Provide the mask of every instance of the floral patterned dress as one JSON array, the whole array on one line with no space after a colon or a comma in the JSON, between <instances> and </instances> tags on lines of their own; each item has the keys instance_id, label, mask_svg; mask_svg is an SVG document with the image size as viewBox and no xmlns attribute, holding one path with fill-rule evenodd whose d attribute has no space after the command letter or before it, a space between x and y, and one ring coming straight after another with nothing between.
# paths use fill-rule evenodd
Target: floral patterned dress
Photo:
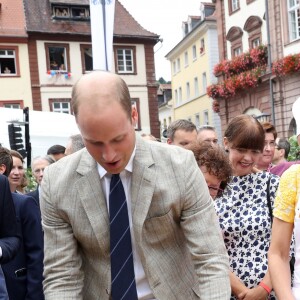
<instances>
[{"instance_id":1,"label":"floral patterned dress","mask_svg":"<svg viewBox=\"0 0 300 300\"><path fill-rule=\"evenodd\" d=\"M275 195L279 182L279 177L267 172L260 172L242 176L233 176L232 180L221 197L216 199L214 203L221 227L226 248L229 256L231 269L240 280L249 288L256 287L264 277L268 269L267 258L267 253L269 248L271 233L271 221L267 201L267 183L270 177L270 199L273 207ZM276 299L273 292L268 299ZM231 300L237 299L232 295Z\"/></svg>"}]
</instances>

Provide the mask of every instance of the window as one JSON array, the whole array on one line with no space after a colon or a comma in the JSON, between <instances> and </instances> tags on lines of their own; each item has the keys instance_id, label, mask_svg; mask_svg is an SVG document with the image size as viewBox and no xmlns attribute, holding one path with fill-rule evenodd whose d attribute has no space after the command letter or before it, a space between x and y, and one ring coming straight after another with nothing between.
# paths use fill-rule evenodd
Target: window
<instances>
[{"instance_id":1,"label":"window","mask_svg":"<svg viewBox=\"0 0 300 300\"><path fill-rule=\"evenodd\" d=\"M242 54L242 52L241 47L236 47L238 48L234 48L233 51L233 57L235 57L241 54Z\"/></svg>"},{"instance_id":2,"label":"window","mask_svg":"<svg viewBox=\"0 0 300 300\"><path fill-rule=\"evenodd\" d=\"M201 39L200 44L200 54L204 54L205 52L205 43L204 39Z\"/></svg>"},{"instance_id":3,"label":"window","mask_svg":"<svg viewBox=\"0 0 300 300\"><path fill-rule=\"evenodd\" d=\"M300 38L300 4L299 0L288 0L288 14L289 30L290 40L292 41Z\"/></svg>"},{"instance_id":4,"label":"window","mask_svg":"<svg viewBox=\"0 0 300 300\"><path fill-rule=\"evenodd\" d=\"M178 107L179 103L178 92L176 88L175 93L175 98L176 104Z\"/></svg>"},{"instance_id":5,"label":"window","mask_svg":"<svg viewBox=\"0 0 300 300\"><path fill-rule=\"evenodd\" d=\"M71 114L71 112L70 99L64 99L58 98L60 99L49 99L50 111L61 113Z\"/></svg>"},{"instance_id":6,"label":"window","mask_svg":"<svg viewBox=\"0 0 300 300\"><path fill-rule=\"evenodd\" d=\"M14 76L19 75L18 72L18 48L16 47L10 47L4 48L0 47L0 76Z\"/></svg>"},{"instance_id":7,"label":"window","mask_svg":"<svg viewBox=\"0 0 300 300\"><path fill-rule=\"evenodd\" d=\"M5 101L0 101L0 107L6 108L17 109L22 109L24 105L23 100L3 100Z\"/></svg>"},{"instance_id":8,"label":"window","mask_svg":"<svg viewBox=\"0 0 300 300\"><path fill-rule=\"evenodd\" d=\"M173 61L173 74L176 74L177 73L176 66L176 61Z\"/></svg>"},{"instance_id":9,"label":"window","mask_svg":"<svg viewBox=\"0 0 300 300\"><path fill-rule=\"evenodd\" d=\"M81 20L86 20L90 18L90 14L89 7L87 6L77 6L67 5L65 4L61 6L55 5L52 6L52 17L56 19L62 19Z\"/></svg>"},{"instance_id":10,"label":"window","mask_svg":"<svg viewBox=\"0 0 300 300\"><path fill-rule=\"evenodd\" d=\"M172 120L170 116L168 118L168 124L170 125L172 122Z\"/></svg>"},{"instance_id":11,"label":"window","mask_svg":"<svg viewBox=\"0 0 300 300\"><path fill-rule=\"evenodd\" d=\"M184 56L185 60L185 66L186 68L189 64L188 59L188 52L185 52Z\"/></svg>"},{"instance_id":12,"label":"window","mask_svg":"<svg viewBox=\"0 0 300 300\"><path fill-rule=\"evenodd\" d=\"M240 7L239 0L228 0L229 2L229 14L231 14L236 11L239 10Z\"/></svg>"},{"instance_id":13,"label":"window","mask_svg":"<svg viewBox=\"0 0 300 300\"><path fill-rule=\"evenodd\" d=\"M199 88L198 79L196 76L194 79L194 89L195 97L199 96Z\"/></svg>"},{"instance_id":14,"label":"window","mask_svg":"<svg viewBox=\"0 0 300 300\"><path fill-rule=\"evenodd\" d=\"M66 72L70 71L70 66L69 60L70 62L69 55L69 45L67 44L50 44L46 43L45 45L46 51L47 69L50 70L55 70L64 71Z\"/></svg>"},{"instance_id":15,"label":"window","mask_svg":"<svg viewBox=\"0 0 300 300\"><path fill-rule=\"evenodd\" d=\"M242 43L243 30L239 27L234 26L230 28L226 36L226 38L231 44L231 57L234 57L242 53L243 52Z\"/></svg>"},{"instance_id":16,"label":"window","mask_svg":"<svg viewBox=\"0 0 300 300\"><path fill-rule=\"evenodd\" d=\"M178 58L177 61L177 72L180 72L181 68L180 63L180 58Z\"/></svg>"},{"instance_id":17,"label":"window","mask_svg":"<svg viewBox=\"0 0 300 300\"><path fill-rule=\"evenodd\" d=\"M125 47L115 47L115 49L116 73L121 74L136 74L136 52L135 47L127 46Z\"/></svg>"},{"instance_id":18,"label":"window","mask_svg":"<svg viewBox=\"0 0 300 300\"><path fill-rule=\"evenodd\" d=\"M178 100L179 104L182 103L182 89L183 88L179 87Z\"/></svg>"},{"instance_id":19,"label":"window","mask_svg":"<svg viewBox=\"0 0 300 300\"><path fill-rule=\"evenodd\" d=\"M200 116L198 112L196 115L195 113L195 124L197 127L200 126Z\"/></svg>"},{"instance_id":20,"label":"window","mask_svg":"<svg viewBox=\"0 0 300 300\"><path fill-rule=\"evenodd\" d=\"M263 22L261 18L257 16L250 16L246 21L244 26L244 30L249 33L248 34L249 38L248 39L249 45L249 49L252 49L257 47L261 44L262 34L261 29Z\"/></svg>"},{"instance_id":21,"label":"window","mask_svg":"<svg viewBox=\"0 0 300 300\"><path fill-rule=\"evenodd\" d=\"M205 71L202 75L202 82L203 94L207 93L206 92L207 84L207 80L206 73Z\"/></svg>"},{"instance_id":22,"label":"window","mask_svg":"<svg viewBox=\"0 0 300 300\"><path fill-rule=\"evenodd\" d=\"M190 85L188 81L186 84L186 100L189 100L190 98Z\"/></svg>"},{"instance_id":23,"label":"window","mask_svg":"<svg viewBox=\"0 0 300 300\"><path fill-rule=\"evenodd\" d=\"M208 125L209 123L209 119L208 112L206 109L203 114L204 116L204 125Z\"/></svg>"},{"instance_id":24,"label":"window","mask_svg":"<svg viewBox=\"0 0 300 300\"><path fill-rule=\"evenodd\" d=\"M193 60L196 60L197 58L197 54L196 47L194 44L192 48L193 56Z\"/></svg>"},{"instance_id":25,"label":"window","mask_svg":"<svg viewBox=\"0 0 300 300\"><path fill-rule=\"evenodd\" d=\"M261 43L260 42L260 38L255 38L257 39L252 40L252 43L251 48L257 48Z\"/></svg>"},{"instance_id":26,"label":"window","mask_svg":"<svg viewBox=\"0 0 300 300\"><path fill-rule=\"evenodd\" d=\"M80 45L81 53L82 66L83 72L84 73L88 72L93 70L93 63L92 46L90 45Z\"/></svg>"}]
</instances>

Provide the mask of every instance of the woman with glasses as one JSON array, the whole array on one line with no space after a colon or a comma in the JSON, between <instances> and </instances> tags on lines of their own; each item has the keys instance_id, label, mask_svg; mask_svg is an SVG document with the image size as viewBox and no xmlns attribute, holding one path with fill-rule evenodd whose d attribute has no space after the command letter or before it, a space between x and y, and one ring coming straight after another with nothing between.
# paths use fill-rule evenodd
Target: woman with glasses
<instances>
[{"instance_id":1,"label":"woman with glasses","mask_svg":"<svg viewBox=\"0 0 300 300\"><path fill-rule=\"evenodd\" d=\"M203 174L206 182L208 186L209 192L212 198L215 199L216 197L221 195L224 189L229 181L232 174L232 169L228 157L224 151L219 145L213 144L207 141L206 142L198 143L194 146L193 152L197 163Z\"/></svg>"},{"instance_id":2,"label":"woman with glasses","mask_svg":"<svg viewBox=\"0 0 300 300\"><path fill-rule=\"evenodd\" d=\"M239 115L230 122L224 136L224 145L233 169L233 177L221 197L217 197L214 203L219 220L230 261L232 294L231 299L250 299L254 300L267 299L277 299L274 295L268 270L267 252L268 252L271 234L271 217L268 202L272 205L278 185L279 177L264 171L258 171L254 168L264 148L265 142L265 137L264 130L259 122L253 117L246 115Z\"/></svg>"}]
</instances>

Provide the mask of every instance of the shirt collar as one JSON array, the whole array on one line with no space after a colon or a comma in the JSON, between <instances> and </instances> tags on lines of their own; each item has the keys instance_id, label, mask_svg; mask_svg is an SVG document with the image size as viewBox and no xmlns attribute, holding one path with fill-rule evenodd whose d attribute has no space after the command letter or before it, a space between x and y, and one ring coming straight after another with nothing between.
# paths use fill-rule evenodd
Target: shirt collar
<instances>
[{"instance_id":1,"label":"shirt collar","mask_svg":"<svg viewBox=\"0 0 300 300\"><path fill-rule=\"evenodd\" d=\"M133 167L133 160L135 155L136 149L136 144L135 146L132 153L129 161L125 168L125 170L131 173L132 173ZM97 166L98 172L99 174L101 179L107 174L109 173L98 163L97 162ZM123 171L121 173L125 171L123 169Z\"/></svg>"}]
</instances>

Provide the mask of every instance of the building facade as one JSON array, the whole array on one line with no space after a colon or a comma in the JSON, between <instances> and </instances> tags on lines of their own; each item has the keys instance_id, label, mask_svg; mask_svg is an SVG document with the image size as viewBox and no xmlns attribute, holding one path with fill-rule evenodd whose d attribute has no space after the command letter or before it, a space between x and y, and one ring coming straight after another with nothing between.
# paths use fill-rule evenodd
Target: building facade
<instances>
[{"instance_id":1,"label":"building facade","mask_svg":"<svg viewBox=\"0 0 300 300\"><path fill-rule=\"evenodd\" d=\"M70 104L72 87L82 75L93 70L93 58L91 36L89 0L21 0L11 1L1 1L1 8L8 17L4 20L1 15L0 22L6 22L5 33L12 36L5 38L0 37L0 61L8 58L2 56L14 55L16 67L10 75L1 71L0 78L5 85L5 91L1 93L0 104L26 106L34 110L72 113ZM159 126L157 100L157 86L155 78L154 56L153 47L159 40L159 36L141 27L119 1L116 0L113 41L113 71L121 76L129 86L132 103L137 109L139 114L139 121L136 130L159 136ZM5 11L7 5L7 10L16 11L15 2L18 2L18 11L21 17L17 19ZM17 24L18 28L11 27ZM4 102L9 100L13 103Z\"/></svg>"},{"instance_id":2,"label":"building facade","mask_svg":"<svg viewBox=\"0 0 300 300\"><path fill-rule=\"evenodd\" d=\"M276 67L286 64L286 58L292 55L296 60L300 52L300 3L296 0L268 0L264 1L256 0L215 0L218 29L218 39L221 64L225 60L235 66L244 56L253 59L253 49L266 48L265 66L260 62L248 69L232 75L225 72L217 74L220 86L214 89L214 98L218 103L223 133L230 119L239 114L250 114L255 116L259 119L267 117L275 125L280 137L288 137L295 133L295 122L292 117L291 108L293 103L300 95L300 73L295 66L294 70L283 71ZM236 84L237 80L252 75L254 76L251 83ZM252 73L260 68L259 75Z\"/></svg>"},{"instance_id":3,"label":"building facade","mask_svg":"<svg viewBox=\"0 0 300 300\"><path fill-rule=\"evenodd\" d=\"M187 119L193 122L197 126L210 124L216 126L218 132L220 132L220 121L219 117L212 109L212 101L207 94L207 86L218 81L212 73L213 67L219 60L217 28L216 19L214 15L215 7L213 3L201 3L200 16L189 16L188 21L183 23L183 30L184 38L165 56L171 63L172 88L173 102L174 120L181 119Z\"/></svg>"}]
</instances>

